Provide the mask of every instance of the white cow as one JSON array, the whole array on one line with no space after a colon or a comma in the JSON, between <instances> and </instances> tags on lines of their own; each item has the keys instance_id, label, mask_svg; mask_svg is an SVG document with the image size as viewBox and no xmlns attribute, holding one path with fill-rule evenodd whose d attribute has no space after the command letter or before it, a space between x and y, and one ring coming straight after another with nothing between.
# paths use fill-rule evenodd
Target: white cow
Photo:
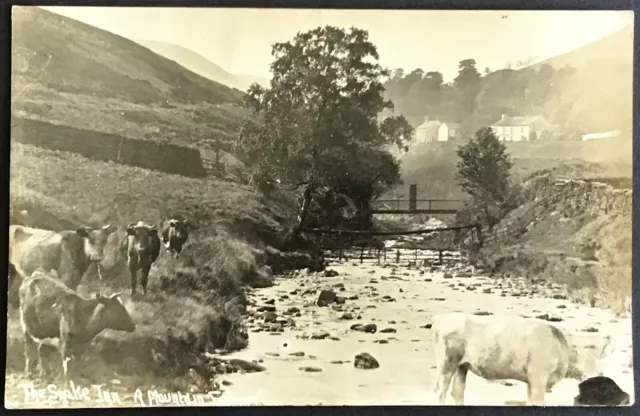
<instances>
[{"instance_id":1,"label":"white cow","mask_svg":"<svg viewBox=\"0 0 640 416\"><path fill-rule=\"evenodd\" d=\"M512 379L528 383L528 405L544 405L544 395L558 382L567 377L581 379L585 376L575 366L577 356L560 330L554 326L542 320L507 316L481 316L455 312L434 316L432 328L438 374L435 390L439 398L440 405L444 405L447 393L453 377L451 393L456 405L463 405L466 377L469 370L475 374L488 380Z\"/></svg>"}]
</instances>

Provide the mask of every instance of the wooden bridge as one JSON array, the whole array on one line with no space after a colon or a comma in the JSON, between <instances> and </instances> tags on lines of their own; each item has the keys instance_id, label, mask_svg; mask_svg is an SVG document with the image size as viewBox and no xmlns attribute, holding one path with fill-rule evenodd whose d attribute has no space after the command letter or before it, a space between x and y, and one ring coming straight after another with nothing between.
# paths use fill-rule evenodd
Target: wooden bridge
<instances>
[{"instance_id":1,"label":"wooden bridge","mask_svg":"<svg viewBox=\"0 0 640 416\"><path fill-rule=\"evenodd\" d=\"M386 199L373 201L373 214L456 214L462 207L464 202L462 200L442 199L417 199L417 185L410 185L409 199L398 198L396 199Z\"/></svg>"}]
</instances>

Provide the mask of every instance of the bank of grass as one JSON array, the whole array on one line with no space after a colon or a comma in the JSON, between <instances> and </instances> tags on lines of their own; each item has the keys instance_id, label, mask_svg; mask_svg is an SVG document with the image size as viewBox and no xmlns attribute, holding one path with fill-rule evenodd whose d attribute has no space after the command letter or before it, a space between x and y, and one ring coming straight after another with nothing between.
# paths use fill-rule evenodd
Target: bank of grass
<instances>
[{"instance_id":1,"label":"bank of grass","mask_svg":"<svg viewBox=\"0 0 640 416\"><path fill-rule=\"evenodd\" d=\"M95 268L90 268L78 290L89 297L100 291L106 294L120 291L137 325L133 334L109 331L97 337L94 353L99 359L96 364L105 368L95 372L95 378L104 380L106 376L97 374L109 370L119 379L135 375L166 380L185 376L191 368L204 369L202 354L216 349L239 350L249 343L242 322L246 288L268 286L272 281L272 275L265 261L264 251L269 245L276 244L293 204L281 196L272 200L246 186L207 178L202 180L160 173L113 163L92 161L72 153L52 151L14 143L12 147L10 195L14 222L50 229L64 229L84 225L116 224L119 230L110 237L106 250L107 257L101 264L102 282L98 278ZM179 259L173 259L164 248L151 270L147 296L134 300L130 298L129 275L121 245L127 224L141 220L153 224L175 214L186 218L194 227ZM20 372L24 366L23 347L17 315L9 316L9 330L7 334L7 362L9 371Z\"/></svg>"}]
</instances>

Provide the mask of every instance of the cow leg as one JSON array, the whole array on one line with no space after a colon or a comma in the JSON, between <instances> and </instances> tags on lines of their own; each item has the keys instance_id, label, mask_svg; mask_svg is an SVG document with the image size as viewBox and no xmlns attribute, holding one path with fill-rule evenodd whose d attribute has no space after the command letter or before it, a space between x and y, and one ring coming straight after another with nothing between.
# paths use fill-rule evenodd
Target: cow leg
<instances>
[{"instance_id":1,"label":"cow leg","mask_svg":"<svg viewBox=\"0 0 640 416\"><path fill-rule=\"evenodd\" d=\"M456 357L448 357L445 355L449 352L445 352L444 357L444 362L441 367L439 373L439 378L437 382L437 386L440 390L437 392L439 399L439 404L444 405L446 401L446 397L454 375L457 371L460 360L456 359ZM438 355L441 357L444 355Z\"/></svg>"},{"instance_id":2,"label":"cow leg","mask_svg":"<svg viewBox=\"0 0 640 416\"><path fill-rule=\"evenodd\" d=\"M43 349L45 348L44 343L40 342L42 343L38 343L37 349L37 353L40 371L39 372L39 376L41 379L45 379L46 374L45 367L45 362L43 354Z\"/></svg>"},{"instance_id":3,"label":"cow leg","mask_svg":"<svg viewBox=\"0 0 640 416\"><path fill-rule=\"evenodd\" d=\"M75 361L72 356L71 352L66 344L61 342L60 346L60 350L62 362L64 381L68 385L75 375Z\"/></svg>"},{"instance_id":4,"label":"cow leg","mask_svg":"<svg viewBox=\"0 0 640 416\"><path fill-rule=\"evenodd\" d=\"M38 352L38 345L36 341L29 335L26 333L24 334L25 350L25 372L29 375L33 375L38 364L38 358L37 360Z\"/></svg>"},{"instance_id":5,"label":"cow leg","mask_svg":"<svg viewBox=\"0 0 640 416\"><path fill-rule=\"evenodd\" d=\"M541 377L534 379L530 379L528 385L528 400L527 405L532 406L544 406L544 398L547 385L547 381L546 377Z\"/></svg>"},{"instance_id":6,"label":"cow leg","mask_svg":"<svg viewBox=\"0 0 640 416\"><path fill-rule=\"evenodd\" d=\"M464 405L464 394L466 383L466 379L468 371L468 365L460 365L453 380L453 384L451 394L453 398L456 405Z\"/></svg>"},{"instance_id":7,"label":"cow leg","mask_svg":"<svg viewBox=\"0 0 640 416\"><path fill-rule=\"evenodd\" d=\"M131 297L135 296L136 292L137 280L137 273L138 265L137 261L130 260L129 265L130 276L131 290Z\"/></svg>"},{"instance_id":8,"label":"cow leg","mask_svg":"<svg viewBox=\"0 0 640 416\"><path fill-rule=\"evenodd\" d=\"M143 292L146 296L146 289L148 281L148 277L150 269L150 265L148 266L143 266L140 271L141 273L140 280Z\"/></svg>"}]
</instances>

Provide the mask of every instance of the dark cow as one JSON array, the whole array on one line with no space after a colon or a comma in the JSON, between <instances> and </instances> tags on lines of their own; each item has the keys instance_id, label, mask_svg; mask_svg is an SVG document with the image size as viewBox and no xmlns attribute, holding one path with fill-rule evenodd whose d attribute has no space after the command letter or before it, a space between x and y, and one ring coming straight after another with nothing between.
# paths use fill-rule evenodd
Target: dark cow
<instances>
[{"instance_id":1,"label":"dark cow","mask_svg":"<svg viewBox=\"0 0 640 416\"><path fill-rule=\"evenodd\" d=\"M109 225L99 228L81 228L75 231L65 231L59 232L33 228L17 225L11 225L9 229L9 261L15 269L20 280L29 275L40 268L46 271L55 271L65 284L75 291L91 262L100 262L104 257L104 249L108 236L116 230L115 226Z\"/></svg>"},{"instance_id":2,"label":"dark cow","mask_svg":"<svg viewBox=\"0 0 640 416\"><path fill-rule=\"evenodd\" d=\"M184 245L188 238L188 223L184 220L171 219L164 222L161 231L163 243L172 256L178 257L180 254Z\"/></svg>"},{"instance_id":3,"label":"dark cow","mask_svg":"<svg viewBox=\"0 0 640 416\"><path fill-rule=\"evenodd\" d=\"M579 395L574 398L574 405L579 406L613 406L630 405L630 396L625 392L610 378L602 376L596 376L583 381L579 385Z\"/></svg>"},{"instance_id":4,"label":"dark cow","mask_svg":"<svg viewBox=\"0 0 640 416\"><path fill-rule=\"evenodd\" d=\"M160 242L155 225L149 225L139 221L137 224L132 224L127 227L127 238L123 243L126 247L129 271L130 271L131 293L134 297L136 293L138 271L140 271L140 281L144 295L146 290L149 272L152 264L155 262L159 255L160 249Z\"/></svg>"},{"instance_id":5,"label":"dark cow","mask_svg":"<svg viewBox=\"0 0 640 416\"><path fill-rule=\"evenodd\" d=\"M43 340L50 338L58 338L65 380L69 380L69 364L87 349L94 337L106 329L110 329L131 332L136 328L134 323L118 294L104 297L97 294L94 299L84 299L58 279L55 272L47 273L39 270L23 280L19 290L20 302L20 319L25 341L25 371L31 375L37 366L36 355L40 363L40 372L43 376L44 366L42 360Z\"/></svg>"}]
</instances>

